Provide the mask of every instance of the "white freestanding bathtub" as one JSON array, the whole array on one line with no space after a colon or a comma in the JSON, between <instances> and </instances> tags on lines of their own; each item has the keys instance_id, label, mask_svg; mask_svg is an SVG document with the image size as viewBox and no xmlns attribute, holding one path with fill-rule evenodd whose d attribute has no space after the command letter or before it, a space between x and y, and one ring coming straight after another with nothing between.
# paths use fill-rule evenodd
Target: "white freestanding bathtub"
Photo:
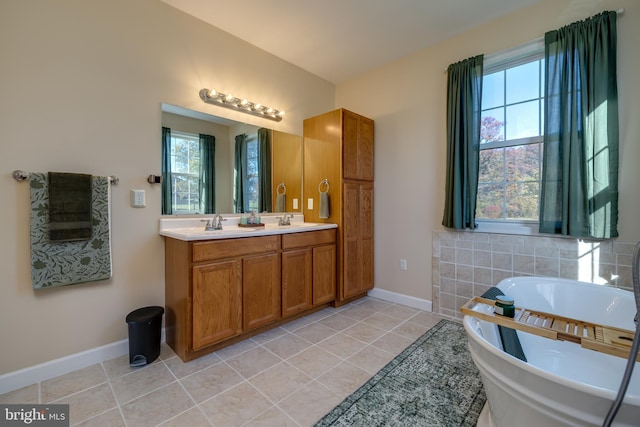
<instances>
[{"instance_id":1,"label":"white freestanding bathtub","mask_svg":"<svg viewBox=\"0 0 640 427\"><path fill-rule=\"evenodd\" d=\"M501 427L601 426L617 393L626 364L625 359L581 348L579 344L553 340L517 331L527 362L503 352L497 325L466 315L463 322L468 338L471 355L481 374L488 400L478 425ZM586 321L635 331L634 317L636 310L633 293L615 288L562 279L541 277L517 277L502 281L498 286L504 294L514 297L516 306ZM613 426L640 426L640 363L637 362L624 400L614 421Z\"/></svg>"}]
</instances>

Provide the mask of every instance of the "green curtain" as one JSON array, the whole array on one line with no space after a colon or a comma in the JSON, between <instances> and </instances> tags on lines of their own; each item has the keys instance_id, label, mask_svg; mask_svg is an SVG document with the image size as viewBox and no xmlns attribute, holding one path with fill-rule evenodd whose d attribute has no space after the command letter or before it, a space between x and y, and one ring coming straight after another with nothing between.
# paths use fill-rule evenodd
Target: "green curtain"
<instances>
[{"instance_id":1,"label":"green curtain","mask_svg":"<svg viewBox=\"0 0 640 427\"><path fill-rule=\"evenodd\" d=\"M235 181L234 207L235 213L244 213L245 209L244 196L244 184L246 181L246 174L247 172L245 166L247 162L246 142L247 136L246 134L242 134L235 137L235 165L234 169Z\"/></svg>"},{"instance_id":2,"label":"green curtain","mask_svg":"<svg viewBox=\"0 0 640 427\"><path fill-rule=\"evenodd\" d=\"M166 215L170 215L173 213L172 208L172 190L171 167L171 132L170 128L162 127L162 192L161 202L162 206L162 214Z\"/></svg>"},{"instance_id":3,"label":"green curtain","mask_svg":"<svg viewBox=\"0 0 640 427\"><path fill-rule=\"evenodd\" d=\"M258 159L259 188L259 193L258 208L259 212L272 212L272 196L271 173L271 132L269 129L261 128L257 132L258 138Z\"/></svg>"},{"instance_id":4,"label":"green curtain","mask_svg":"<svg viewBox=\"0 0 640 427\"><path fill-rule=\"evenodd\" d=\"M616 64L616 12L607 12L545 34L545 56L546 66L544 147L539 228L540 232L599 239L616 237L618 216L618 149L619 145Z\"/></svg>"},{"instance_id":5,"label":"green curtain","mask_svg":"<svg viewBox=\"0 0 640 427\"><path fill-rule=\"evenodd\" d=\"M456 229L476 228L475 213L478 182L481 111L483 66L483 55L479 55L448 66L447 101L447 161L445 207L442 224L446 227Z\"/></svg>"},{"instance_id":6,"label":"green curtain","mask_svg":"<svg viewBox=\"0 0 640 427\"><path fill-rule=\"evenodd\" d=\"M211 214L215 213L215 137L210 135L199 134L200 163L199 180L200 204L200 212L206 214Z\"/></svg>"}]
</instances>

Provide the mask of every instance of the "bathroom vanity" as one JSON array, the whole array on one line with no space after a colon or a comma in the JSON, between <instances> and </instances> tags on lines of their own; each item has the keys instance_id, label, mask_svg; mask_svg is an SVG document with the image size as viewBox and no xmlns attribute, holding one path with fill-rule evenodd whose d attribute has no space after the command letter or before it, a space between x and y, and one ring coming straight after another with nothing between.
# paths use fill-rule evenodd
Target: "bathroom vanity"
<instances>
[{"instance_id":1,"label":"bathroom vanity","mask_svg":"<svg viewBox=\"0 0 640 427\"><path fill-rule=\"evenodd\" d=\"M183 361L188 361L327 306L336 299L336 225L293 222L288 227L270 223L261 228L243 228L236 225L225 226L222 230L204 231L202 225L188 224L183 219L180 227L166 221L160 233L165 239L165 316L166 341Z\"/></svg>"}]
</instances>

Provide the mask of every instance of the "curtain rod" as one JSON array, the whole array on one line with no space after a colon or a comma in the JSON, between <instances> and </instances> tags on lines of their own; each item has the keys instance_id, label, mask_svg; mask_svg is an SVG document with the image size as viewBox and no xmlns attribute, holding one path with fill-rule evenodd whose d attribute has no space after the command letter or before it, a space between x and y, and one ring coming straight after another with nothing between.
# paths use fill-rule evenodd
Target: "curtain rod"
<instances>
[{"instance_id":1,"label":"curtain rod","mask_svg":"<svg viewBox=\"0 0 640 427\"><path fill-rule=\"evenodd\" d=\"M616 14L619 16L624 14L625 10L624 8L619 8L621 9L616 10ZM533 42L537 40L543 40L543 37L542 37L535 39L530 42ZM444 69L444 72L447 73L448 71L448 67Z\"/></svg>"}]
</instances>

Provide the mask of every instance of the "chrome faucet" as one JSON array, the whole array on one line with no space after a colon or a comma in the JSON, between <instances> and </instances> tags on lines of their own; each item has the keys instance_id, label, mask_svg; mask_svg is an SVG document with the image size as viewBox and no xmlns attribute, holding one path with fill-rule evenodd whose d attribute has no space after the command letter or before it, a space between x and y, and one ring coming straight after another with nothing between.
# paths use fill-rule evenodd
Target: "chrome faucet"
<instances>
[{"instance_id":1,"label":"chrome faucet","mask_svg":"<svg viewBox=\"0 0 640 427\"><path fill-rule=\"evenodd\" d=\"M291 224L290 220L292 219L294 215L293 214L285 213L285 215L284 216L279 218L279 226L286 226L291 225Z\"/></svg>"},{"instance_id":2,"label":"chrome faucet","mask_svg":"<svg viewBox=\"0 0 640 427\"><path fill-rule=\"evenodd\" d=\"M222 221L223 221L227 220L223 218L221 214L218 214L213 217L208 219L209 220L201 220L202 222L206 222L205 227L205 231L222 230Z\"/></svg>"}]
</instances>

